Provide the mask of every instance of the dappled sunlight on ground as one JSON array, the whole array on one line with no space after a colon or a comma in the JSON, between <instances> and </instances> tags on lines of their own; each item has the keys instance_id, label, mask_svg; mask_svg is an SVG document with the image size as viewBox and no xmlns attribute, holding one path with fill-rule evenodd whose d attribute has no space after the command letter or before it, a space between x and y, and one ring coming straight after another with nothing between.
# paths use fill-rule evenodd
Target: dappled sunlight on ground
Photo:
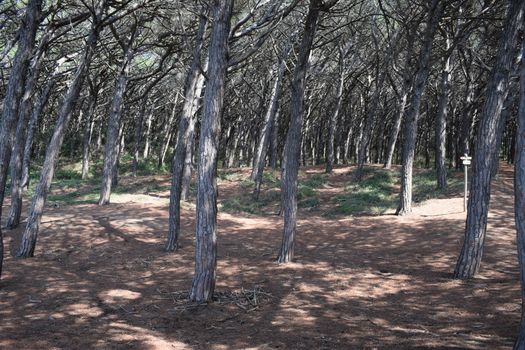
<instances>
[{"instance_id":1,"label":"dappled sunlight on ground","mask_svg":"<svg viewBox=\"0 0 525 350\"><path fill-rule=\"evenodd\" d=\"M167 222L167 192L160 192L152 199L123 194L109 206L100 207L90 204L49 207L44 217L35 257L26 261L12 258L22 230L7 231L5 240L9 252L4 267L5 275L0 283L0 349L43 349L56 348L79 349L342 349L380 348L399 349L445 348L450 349L497 349L510 347L516 334L520 313L520 296L514 238L512 180L510 168L504 167L494 186L486 245L480 277L467 282L450 279L461 244L465 218L461 198L429 200L415 207L413 214L405 217L386 215L326 216L323 211L300 210L295 263L281 265L274 263L281 240L282 219L271 211L260 215L219 212L217 301L207 306L185 302L191 283L194 253L194 212L189 205L182 212L181 248L172 254L163 251ZM349 168L339 167L319 191L321 200L328 199L350 180ZM239 190L234 181L220 181L220 198L226 198ZM306 175L322 173L323 168L308 168Z\"/></svg>"}]
</instances>

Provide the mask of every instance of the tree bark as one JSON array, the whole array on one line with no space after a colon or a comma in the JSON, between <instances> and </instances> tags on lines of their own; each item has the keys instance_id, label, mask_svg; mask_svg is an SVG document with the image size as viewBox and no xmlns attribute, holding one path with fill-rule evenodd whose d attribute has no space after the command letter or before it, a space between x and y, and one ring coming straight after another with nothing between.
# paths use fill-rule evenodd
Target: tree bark
<instances>
[{"instance_id":1,"label":"tree bark","mask_svg":"<svg viewBox=\"0 0 525 350\"><path fill-rule=\"evenodd\" d=\"M178 244L180 229L180 204L182 192L183 178L186 167L188 166L187 159L188 155L191 168L191 149L193 145L193 141L196 118L196 114L199 107L202 90L204 86L204 77L200 71L202 51L206 29L207 21L207 17L204 8L200 16L199 28L197 34L193 54L192 63L187 73L185 85L185 91L184 102L178 128L177 142L172 162L172 178L170 194L169 217L169 224L166 244L165 247L166 251L173 251L178 248Z\"/></svg>"},{"instance_id":2,"label":"tree bark","mask_svg":"<svg viewBox=\"0 0 525 350\"><path fill-rule=\"evenodd\" d=\"M225 91L228 55L228 38L230 30L230 24L234 0L223 0L214 4L213 11L214 22L210 41L208 78L206 90L204 97L199 147L198 178L196 217L195 271L190 294L190 300L198 302L206 302L212 300L216 280L217 250L217 186L216 182L218 147L219 143L221 120L224 108L224 95Z\"/></svg>"},{"instance_id":3,"label":"tree bark","mask_svg":"<svg viewBox=\"0 0 525 350\"><path fill-rule=\"evenodd\" d=\"M181 201L187 201L189 197L189 194L192 176L194 164L193 163L193 158L195 142L195 129L194 127L188 138L188 142L186 147L186 151L184 163L184 168L182 178Z\"/></svg>"},{"instance_id":4,"label":"tree bark","mask_svg":"<svg viewBox=\"0 0 525 350\"><path fill-rule=\"evenodd\" d=\"M339 77L337 89L336 100L336 104L333 112L330 119L329 132L328 142L327 157L326 167L325 172L330 174L333 170L334 158L334 146L336 129L339 117L343 97L345 66L345 55L346 53L340 43L339 48L339 57L338 68Z\"/></svg>"},{"instance_id":5,"label":"tree bark","mask_svg":"<svg viewBox=\"0 0 525 350\"><path fill-rule=\"evenodd\" d=\"M401 173L401 189L399 206L396 212L397 215L405 215L411 212L412 196L412 175L419 118L420 114L419 112L422 95L425 89L430 69L430 61L432 48L435 34L444 9L444 5L443 1L433 0L430 6L427 23L425 31L423 45L421 49L419 60L419 66L414 81L414 87L410 101L410 106L406 113L405 118L403 157Z\"/></svg>"},{"instance_id":6,"label":"tree bark","mask_svg":"<svg viewBox=\"0 0 525 350\"><path fill-rule=\"evenodd\" d=\"M451 64L452 50L450 49L452 44L451 39L447 36L446 41L447 58L445 56L441 77L441 90L438 103L438 112L436 118L436 133L435 137L436 147L436 162L437 184L438 189L445 190L447 186L446 148L446 137L447 123L448 107L450 88Z\"/></svg>"},{"instance_id":7,"label":"tree bark","mask_svg":"<svg viewBox=\"0 0 525 350\"><path fill-rule=\"evenodd\" d=\"M297 61L293 76L291 98L290 122L285 144L284 155L284 164L281 177L282 205L284 216L284 225L281 245L277 260L281 263L292 262L294 255L297 214L297 182L300 158L301 133L303 116L303 108L304 92L308 67L308 62L315 34L322 1L318 0L311 0L309 6Z\"/></svg>"},{"instance_id":8,"label":"tree bark","mask_svg":"<svg viewBox=\"0 0 525 350\"><path fill-rule=\"evenodd\" d=\"M82 145L82 179L86 179L89 175L90 147L93 133L95 119L95 113L98 100L98 86L91 86L90 89L90 96L86 116L84 127Z\"/></svg>"},{"instance_id":9,"label":"tree bark","mask_svg":"<svg viewBox=\"0 0 525 350\"><path fill-rule=\"evenodd\" d=\"M282 82L285 70L285 59L289 52L283 54L278 63L275 81L271 92L269 105L266 112L255 157L252 173L252 177L255 183L253 194L253 199L258 200L263 179L263 174L269 142L272 130L272 125L275 119L275 116L279 107L279 103L282 91Z\"/></svg>"},{"instance_id":10,"label":"tree bark","mask_svg":"<svg viewBox=\"0 0 525 350\"><path fill-rule=\"evenodd\" d=\"M158 162L158 167L159 169L163 167L165 163L165 157L170 145L172 136L172 128L175 118L177 111L179 97L179 93L177 91L172 111L167 121L164 123L161 134L162 136L162 140L160 144Z\"/></svg>"},{"instance_id":11,"label":"tree bark","mask_svg":"<svg viewBox=\"0 0 525 350\"><path fill-rule=\"evenodd\" d=\"M399 109L393 126L390 133L387 150L386 160L384 164L384 169L391 169L394 154L398 137L406 110L409 93L411 92L413 81L411 70L413 62L412 58L414 51L414 42L415 32L412 32L409 28L407 35L408 47L405 61L405 65L403 69L403 82L401 95L399 98Z\"/></svg>"},{"instance_id":12,"label":"tree bark","mask_svg":"<svg viewBox=\"0 0 525 350\"><path fill-rule=\"evenodd\" d=\"M72 81L69 87L60 110L53 134L46 151L46 155L42 169L39 182L36 188L28 218L27 224L23 234L21 244L16 254L17 257L33 257L38 235L39 227L48 193L50 188L56 163L58 159L59 153L72 112L79 97L84 80L93 56L99 34L101 17L106 4L105 0L102 0L98 5L94 16L86 46Z\"/></svg>"},{"instance_id":13,"label":"tree bark","mask_svg":"<svg viewBox=\"0 0 525 350\"><path fill-rule=\"evenodd\" d=\"M33 97L44 55L51 33L48 29L41 39L39 46L34 56L25 86L25 92L19 106L18 117L15 140L12 150L10 163L11 173L11 204L6 224L6 228L13 229L19 225L22 208L22 196L23 192L22 185L22 165L26 134L27 127L31 113Z\"/></svg>"},{"instance_id":14,"label":"tree bark","mask_svg":"<svg viewBox=\"0 0 525 350\"><path fill-rule=\"evenodd\" d=\"M470 197L468 203L467 216L463 246L454 271L454 278L463 279L468 279L474 276L479 270L481 262L486 231L487 218L490 199L492 164L497 154L498 147L497 142L497 131L502 109L508 89L510 71L516 54L516 44L518 33L522 25L525 2L521 0L510 0L504 31L501 39L491 77L488 85L485 103L480 118L480 124L476 142L475 152L472 163L472 178L469 189Z\"/></svg>"},{"instance_id":15,"label":"tree bark","mask_svg":"<svg viewBox=\"0 0 525 350\"><path fill-rule=\"evenodd\" d=\"M135 177L137 176L138 165L139 159L139 150L142 139L143 128L146 110L148 104L149 94L145 93L147 94L144 96L139 109L138 118L136 118L136 122L135 127L133 156L132 169L132 176Z\"/></svg>"},{"instance_id":16,"label":"tree bark","mask_svg":"<svg viewBox=\"0 0 525 350\"><path fill-rule=\"evenodd\" d=\"M0 219L1 217L11 150L14 140L14 136L15 128L19 114L19 107L24 91L31 55L35 42L36 33L39 25L42 7L42 0L30 0L27 5L25 14L19 31L18 48L14 58L14 62L11 71L3 103L0 124ZM3 261L3 236L0 224L0 277L1 277Z\"/></svg>"},{"instance_id":17,"label":"tree bark","mask_svg":"<svg viewBox=\"0 0 525 350\"><path fill-rule=\"evenodd\" d=\"M137 29L137 22L132 30L131 37L125 48L123 59L117 79L109 116L104 155L104 160L102 180L100 196L98 203L100 205L106 205L110 203L110 199L114 173L116 170L120 137L119 136L120 122L122 111L122 104L128 81L131 64L135 51L133 47L133 43Z\"/></svg>"},{"instance_id":18,"label":"tree bark","mask_svg":"<svg viewBox=\"0 0 525 350\"><path fill-rule=\"evenodd\" d=\"M525 62L523 58L523 54L525 54L525 36L522 43L522 55L520 82L520 99L519 110L517 118L518 128L517 126L515 161L515 179L514 183L515 199L515 219L517 235L517 243L518 259L520 270L520 276L522 303L521 319L519 333L514 346L514 350L525 350Z\"/></svg>"},{"instance_id":19,"label":"tree bark","mask_svg":"<svg viewBox=\"0 0 525 350\"><path fill-rule=\"evenodd\" d=\"M56 69L52 76L48 78L47 82L41 94L39 95L37 104L34 108L28 124L26 137L23 154L22 166L21 185L24 191L28 189L29 183L29 168L35 128L36 128L39 119L49 99L51 92L55 87L57 75Z\"/></svg>"}]
</instances>

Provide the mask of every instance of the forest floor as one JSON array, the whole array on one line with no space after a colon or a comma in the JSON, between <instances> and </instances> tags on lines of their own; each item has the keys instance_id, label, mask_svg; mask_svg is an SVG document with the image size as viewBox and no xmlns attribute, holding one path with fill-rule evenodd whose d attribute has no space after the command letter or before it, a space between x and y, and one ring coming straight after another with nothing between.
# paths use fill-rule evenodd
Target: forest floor
<instances>
[{"instance_id":1,"label":"forest floor","mask_svg":"<svg viewBox=\"0 0 525 350\"><path fill-rule=\"evenodd\" d=\"M392 201L389 196L352 187L349 168L338 167L332 176L325 176L321 167L309 167L302 177L317 184L303 191L297 234L296 263L278 265L275 260L281 238L282 218L276 215L278 196L268 186L262 195L265 206L250 205L246 169L221 173L220 188L218 277L215 302L205 306L186 302L193 272L194 246L194 204L183 205L181 248L173 254L163 251L168 216L169 176L156 176L121 179L122 190L112 197L112 205L99 207L89 199L73 202L61 201L71 190L57 188L44 216L35 257L23 260L12 258L22 230L5 231L7 252L3 278L0 282L0 349L502 349L511 347L517 331L520 315L520 297L513 210L512 169L504 164L494 184L482 270L478 277L468 282L451 279L463 234L465 217L461 195L453 193L418 203L412 215L402 217L392 216L392 208L379 208L373 203L365 210L347 208L355 203L348 195L360 192L359 201ZM151 186L140 193L126 194L125 188L135 185Z\"/></svg>"}]
</instances>

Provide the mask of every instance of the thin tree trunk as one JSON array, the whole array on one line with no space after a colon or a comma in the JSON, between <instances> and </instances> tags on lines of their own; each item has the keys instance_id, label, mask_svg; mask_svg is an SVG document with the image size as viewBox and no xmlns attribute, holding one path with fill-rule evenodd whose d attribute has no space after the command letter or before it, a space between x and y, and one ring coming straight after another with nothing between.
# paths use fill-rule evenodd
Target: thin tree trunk
<instances>
[{"instance_id":1,"label":"thin tree trunk","mask_svg":"<svg viewBox=\"0 0 525 350\"><path fill-rule=\"evenodd\" d=\"M470 186L466 225L463 246L454 271L454 278L465 279L473 277L479 270L481 262L486 231L487 218L490 199L492 163L497 154L498 147L497 143L497 128L508 89L510 72L516 53L516 42L519 30L522 26L525 2L521 0L511 0L506 20L505 27L501 40L491 78L488 85L486 100L480 118L480 124L476 144L475 152L472 163L472 178Z\"/></svg>"},{"instance_id":2,"label":"thin tree trunk","mask_svg":"<svg viewBox=\"0 0 525 350\"><path fill-rule=\"evenodd\" d=\"M38 120L44 109L49 99L52 90L55 88L57 72L56 69L52 76L48 78L47 82L42 92L39 97L36 105L33 110L28 126L27 131L23 154L21 184L24 191L28 189L29 183L29 168L35 128L37 127ZM19 209L22 209L21 205Z\"/></svg>"},{"instance_id":3,"label":"thin tree trunk","mask_svg":"<svg viewBox=\"0 0 525 350\"><path fill-rule=\"evenodd\" d=\"M414 42L415 32L408 31L408 45L404 68L403 71L403 83L401 96L399 98L399 109L393 126L390 133L387 150L386 160L384 164L384 169L391 169L394 154L399 133L401 129L403 118L406 112L408 97L411 91L413 82L413 77L411 72L413 61L412 63L412 58L414 51Z\"/></svg>"},{"instance_id":4,"label":"thin tree trunk","mask_svg":"<svg viewBox=\"0 0 525 350\"><path fill-rule=\"evenodd\" d=\"M279 131L278 128L278 124L279 116L281 108L279 107L277 110L271 123L270 140L270 144L269 148L270 152L269 159L269 163L273 172L277 169L277 160L278 156L277 147L278 142L277 140Z\"/></svg>"},{"instance_id":5,"label":"thin tree trunk","mask_svg":"<svg viewBox=\"0 0 525 350\"><path fill-rule=\"evenodd\" d=\"M94 87L91 92L86 118L84 126L82 145L83 152L82 153L82 179L87 179L89 172L90 148L93 132L95 120L95 112L97 104L98 98L98 92L96 89L99 87Z\"/></svg>"},{"instance_id":6,"label":"thin tree trunk","mask_svg":"<svg viewBox=\"0 0 525 350\"><path fill-rule=\"evenodd\" d=\"M144 137L145 139L145 144L143 152L143 159L145 160L149 158L150 144L150 138L152 122L153 114L154 113L153 106L151 106L149 112L147 113L146 128L146 132Z\"/></svg>"},{"instance_id":7,"label":"thin tree trunk","mask_svg":"<svg viewBox=\"0 0 525 350\"><path fill-rule=\"evenodd\" d=\"M521 319L519 333L514 346L514 350L525 350L525 62L522 58L521 66L520 88L520 102L517 120L518 124L516 141L515 164L515 180L514 184L515 198L515 219L517 235L517 244L518 258L520 270L520 275L522 302ZM525 52L525 36L522 45L522 57Z\"/></svg>"},{"instance_id":8,"label":"thin tree trunk","mask_svg":"<svg viewBox=\"0 0 525 350\"><path fill-rule=\"evenodd\" d=\"M199 147L198 182L197 194L196 223L195 270L190 295L190 300L198 302L206 302L212 300L216 280L217 250L217 186L216 182L218 149L222 114L224 109L224 97L226 82L228 51L228 38L230 30L230 21L232 15L234 0L223 0L215 4L213 9L214 19L209 48L209 64L207 85L204 97Z\"/></svg>"},{"instance_id":9,"label":"thin tree trunk","mask_svg":"<svg viewBox=\"0 0 525 350\"><path fill-rule=\"evenodd\" d=\"M111 190L118 157L119 130L122 111L122 104L128 81L131 64L134 54L134 50L132 46L136 31L136 26L132 31L132 35L125 49L122 64L118 75L109 116L105 147L103 171L100 197L98 203L100 205L106 205L110 203Z\"/></svg>"},{"instance_id":10,"label":"thin tree trunk","mask_svg":"<svg viewBox=\"0 0 525 350\"><path fill-rule=\"evenodd\" d=\"M269 140L271 136L272 124L275 119L275 115L277 112L279 105L280 98L282 90L282 82L285 70L285 60L288 53L282 55L279 61L275 80L270 97L270 102L264 118L263 125L261 132L260 138L255 157L254 166L252 172L252 178L255 182L255 186L253 192L253 199L258 200L263 177L264 166L265 166Z\"/></svg>"},{"instance_id":11,"label":"thin tree trunk","mask_svg":"<svg viewBox=\"0 0 525 350\"><path fill-rule=\"evenodd\" d=\"M11 173L11 205L6 224L7 229L14 229L19 225L22 208L22 196L23 192L22 185L22 165L27 126L30 118L34 92L38 78L46 47L50 37L51 33L48 29L41 39L38 49L31 65L26 83L24 96L21 100L18 113L18 119L14 144L12 151L10 163Z\"/></svg>"},{"instance_id":12,"label":"thin tree trunk","mask_svg":"<svg viewBox=\"0 0 525 350\"><path fill-rule=\"evenodd\" d=\"M17 257L30 257L34 255L39 228L45 204L50 187L59 153L72 112L79 97L85 76L92 59L98 38L100 27L100 19L106 4L105 0L101 0L97 7L85 49L78 66L61 108L51 140L47 148L44 162L29 214L27 224L23 234L21 244L16 254Z\"/></svg>"},{"instance_id":13,"label":"thin tree trunk","mask_svg":"<svg viewBox=\"0 0 525 350\"><path fill-rule=\"evenodd\" d=\"M437 183L438 189L445 190L447 186L446 146L446 139L447 123L448 107L450 88L451 64L452 51L450 49L452 44L451 40L448 36L446 39L446 50L449 51L447 57L444 58L443 68L441 78L441 91L438 104L438 112L436 118L436 135L435 139L436 145L436 161Z\"/></svg>"},{"instance_id":14,"label":"thin tree trunk","mask_svg":"<svg viewBox=\"0 0 525 350\"><path fill-rule=\"evenodd\" d=\"M165 247L166 251L173 251L177 249L180 231L180 204L182 192L183 178L189 155L190 171L191 173L191 151L193 144L194 132L197 112L204 83L204 77L200 71L202 51L206 30L207 20L206 14L203 9L200 16L199 28L197 34L193 54L192 63L186 77L184 102L178 128L177 142L172 162L172 180L170 194L169 217L169 224L166 244Z\"/></svg>"},{"instance_id":15,"label":"thin tree trunk","mask_svg":"<svg viewBox=\"0 0 525 350\"><path fill-rule=\"evenodd\" d=\"M163 167L165 162L165 158L167 151L168 151L172 136L172 131L171 131L176 114L178 105L179 95L177 92L172 111L167 121L164 123L162 133L161 131L162 136L162 140L160 146L160 151L158 159L158 167L159 169Z\"/></svg>"},{"instance_id":16,"label":"thin tree trunk","mask_svg":"<svg viewBox=\"0 0 525 350\"><path fill-rule=\"evenodd\" d=\"M329 131L327 157L326 167L325 172L330 174L333 170L334 156L334 146L336 129L337 125L342 102L343 97L345 65L345 51L340 43L339 48L339 64L338 68L339 78L339 83L337 89L336 100L336 104L333 112L330 119Z\"/></svg>"},{"instance_id":17,"label":"thin tree trunk","mask_svg":"<svg viewBox=\"0 0 525 350\"><path fill-rule=\"evenodd\" d=\"M193 170L194 164L193 166L193 162L195 131L194 127L193 130L188 137L188 143L186 147L186 151L184 163L184 168L182 178L181 201L188 201Z\"/></svg>"},{"instance_id":18,"label":"thin tree trunk","mask_svg":"<svg viewBox=\"0 0 525 350\"><path fill-rule=\"evenodd\" d=\"M419 67L414 80L414 87L410 102L410 106L405 116L405 123L403 153L403 159L401 173L401 189L399 206L396 212L399 215L404 215L411 212L412 198L412 175L419 118L420 114L419 112L422 95L425 89L430 69L430 61L432 48L435 34L444 9L444 2L437 0L433 0L430 6L423 44L419 59Z\"/></svg>"},{"instance_id":19,"label":"thin tree trunk","mask_svg":"<svg viewBox=\"0 0 525 350\"><path fill-rule=\"evenodd\" d=\"M285 144L284 155L284 164L281 177L282 205L284 216L284 226L281 247L277 258L278 262L283 263L292 262L294 255L297 214L297 180L299 168L303 106L305 84L308 67L308 62L315 34L320 11L320 0L311 0L310 3L300 47L298 59L294 72L292 83L290 122Z\"/></svg>"},{"instance_id":20,"label":"thin tree trunk","mask_svg":"<svg viewBox=\"0 0 525 350\"><path fill-rule=\"evenodd\" d=\"M27 5L23 21L19 31L18 49L15 55L3 103L0 124L0 219L1 217L4 197L8 170L17 119L19 115L19 108L20 102L23 96L31 55L35 42L36 34L41 14L42 1L38 0L30 0ZM3 236L0 224L0 276L1 278L3 259Z\"/></svg>"},{"instance_id":21,"label":"thin tree trunk","mask_svg":"<svg viewBox=\"0 0 525 350\"><path fill-rule=\"evenodd\" d=\"M144 120L146 112L146 108L148 103L149 96L147 93L144 97L139 109L139 113L138 118L136 118L135 130L134 141L134 146L132 168L132 176L135 177L137 176L138 165L139 159L139 150L142 139Z\"/></svg>"}]
</instances>

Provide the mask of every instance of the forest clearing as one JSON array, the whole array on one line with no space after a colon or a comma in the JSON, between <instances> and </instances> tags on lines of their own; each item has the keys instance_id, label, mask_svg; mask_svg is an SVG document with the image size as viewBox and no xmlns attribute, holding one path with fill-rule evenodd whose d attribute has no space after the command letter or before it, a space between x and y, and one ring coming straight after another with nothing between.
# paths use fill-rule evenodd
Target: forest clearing
<instances>
[{"instance_id":1,"label":"forest clearing","mask_svg":"<svg viewBox=\"0 0 525 350\"><path fill-rule=\"evenodd\" d=\"M461 192L422 201L408 218L393 215L393 206L382 215L346 214L337 211L334 199L351 180L351 168L338 166L330 177L319 167L307 168L300 183L324 182L314 188L317 206L299 209L297 256L295 263L280 265L275 262L282 224L276 210L278 200L270 201L253 212L253 208L224 208L224 203L243 202L243 182L249 175L248 169L229 169L219 181L219 237L216 300L208 307L188 302L187 297L192 275L194 251L194 195L182 212L181 246L175 255L163 251L169 192L161 187L147 188L151 182L169 187L169 178L165 176L123 178L121 186L131 191L116 196L115 202L101 210L95 201L83 203L85 197L68 196L70 203L64 202L64 195L55 195L43 219L41 238L35 258L21 261L8 258L5 264L6 274L0 285L0 349L89 349L333 349L414 348L451 349L504 349L512 345L519 322L520 298L513 218L512 169L504 164L501 173L495 182L483 267L476 279L467 282L451 279L465 220ZM16 249L20 229L6 234L7 248ZM273 189L268 185L263 190L263 197ZM369 176L381 171L377 168L370 171ZM72 192L86 193L80 188Z\"/></svg>"}]
</instances>

